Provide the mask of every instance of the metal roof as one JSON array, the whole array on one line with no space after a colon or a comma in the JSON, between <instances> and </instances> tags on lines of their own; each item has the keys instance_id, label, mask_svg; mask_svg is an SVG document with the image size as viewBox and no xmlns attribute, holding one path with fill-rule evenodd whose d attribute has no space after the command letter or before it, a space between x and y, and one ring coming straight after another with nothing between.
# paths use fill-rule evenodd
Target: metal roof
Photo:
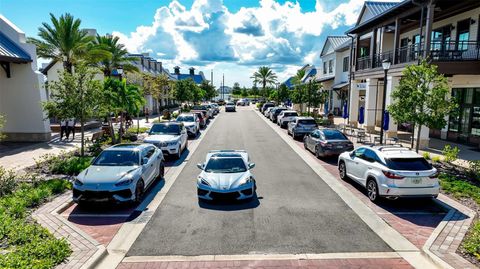
<instances>
[{"instance_id":1,"label":"metal roof","mask_svg":"<svg viewBox=\"0 0 480 269\"><path fill-rule=\"evenodd\" d=\"M333 51L337 51L337 50L345 47L345 45L350 43L351 42L351 38L345 35L346 36L328 36L325 42L320 55L321 56L328 54L330 53L326 53L331 50L324 51L327 47L327 44L330 43Z\"/></svg>"},{"instance_id":2,"label":"metal roof","mask_svg":"<svg viewBox=\"0 0 480 269\"><path fill-rule=\"evenodd\" d=\"M376 16L383 13L384 12L397 5L400 2L380 2L366 1L364 7L369 10L372 14L374 16Z\"/></svg>"},{"instance_id":3,"label":"metal roof","mask_svg":"<svg viewBox=\"0 0 480 269\"><path fill-rule=\"evenodd\" d=\"M0 33L0 61L10 62L15 63L25 63L32 62L30 55L21 48L5 35L1 32Z\"/></svg>"}]
</instances>

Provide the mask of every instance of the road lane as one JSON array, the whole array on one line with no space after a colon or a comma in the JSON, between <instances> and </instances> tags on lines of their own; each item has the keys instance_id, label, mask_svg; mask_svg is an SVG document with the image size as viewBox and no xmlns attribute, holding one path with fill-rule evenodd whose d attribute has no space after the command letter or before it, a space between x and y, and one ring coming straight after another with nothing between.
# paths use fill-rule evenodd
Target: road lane
<instances>
[{"instance_id":1,"label":"road lane","mask_svg":"<svg viewBox=\"0 0 480 269\"><path fill-rule=\"evenodd\" d=\"M249 108L239 108L237 113L222 113L217 118L212 128L197 149L154 215L126 256L141 256L233 254L266 253L319 253L392 251L389 247L338 197L284 141ZM238 203L227 205L199 203L196 194L195 179L199 172L196 163L203 161L207 152L213 149L246 149L257 166L253 171L257 179L259 199L248 203Z\"/></svg>"}]
</instances>

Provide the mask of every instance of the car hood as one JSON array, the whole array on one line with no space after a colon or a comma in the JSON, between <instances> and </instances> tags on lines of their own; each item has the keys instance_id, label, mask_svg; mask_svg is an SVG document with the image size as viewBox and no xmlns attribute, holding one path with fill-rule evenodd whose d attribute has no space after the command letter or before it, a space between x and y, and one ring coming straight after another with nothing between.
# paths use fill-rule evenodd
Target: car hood
<instances>
[{"instance_id":1,"label":"car hood","mask_svg":"<svg viewBox=\"0 0 480 269\"><path fill-rule=\"evenodd\" d=\"M196 124L195 122L183 122L184 126L188 127L193 126L197 125Z\"/></svg>"},{"instance_id":2,"label":"car hood","mask_svg":"<svg viewBox=\"0 0 480 269\"><path fill-rule=\"evenodd\" d=\"M88 184L109 183L115 183L128 173L132 174L140 170L142 168L139 166L90 166L90 167L81 172L77 177L83 184Z\"/></svg>"},{"instance_id":3,"label":"car hood","mask_svg":"<svg viewBox=\"0 0 480 269\"><path fill-rule=\"evenodd\" d=\"M212 173L202 172L199 177L203 178L209 183L211 187L216 189L225 190L236 188L240 186L243 182L251 176L250 171L238 173Z\"/></svg>"},{"instance_id":4,"label":"car hood","mask_svg":"<svg viewBox=\"0 0 480 269\"><path fill-rule=\"evenodd\" d=\"M179 136L177 135L159 134L161 135L151 135L147 136L144 140L144 142L165 142L175 140L179 138Z\"/></svg>"}]
</instances>

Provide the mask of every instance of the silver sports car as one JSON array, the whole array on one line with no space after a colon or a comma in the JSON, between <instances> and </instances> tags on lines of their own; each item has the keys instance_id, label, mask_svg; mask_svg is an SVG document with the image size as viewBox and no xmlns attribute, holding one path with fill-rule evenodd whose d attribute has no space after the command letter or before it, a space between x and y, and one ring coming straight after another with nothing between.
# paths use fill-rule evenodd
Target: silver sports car
<instances>
[{"instance_id":1,"label":"silver sports car","mask_svg":"<svg viewBox=\"0 0 480 269\"><path fill-rule=\"evenodd\" d=\"M200 163L197 165L202 171L198 177L197 182L197 191L199 199L210 200L220 200L225 199L240 200L252 198L255 196L256 184L254 177L250 171L256 164L250 163L248 153L242 150L216 150L211 151L207 154L205 163Z\"/></svg>"}]
</instances>

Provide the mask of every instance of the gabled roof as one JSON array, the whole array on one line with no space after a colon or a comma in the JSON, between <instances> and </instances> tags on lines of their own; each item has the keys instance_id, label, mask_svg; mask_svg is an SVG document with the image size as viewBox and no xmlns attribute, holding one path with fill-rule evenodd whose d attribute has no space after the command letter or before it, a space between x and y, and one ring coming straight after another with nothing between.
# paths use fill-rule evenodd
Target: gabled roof
<instances>
[{"instance_id":1,"label":"gabled roof","mask_svg":"<svg viewBox=\"0 0 480 269\"><path fill-rule=\"evenodd\" d=\"M364 6L363 6L358 18L357 21L356 25L359 25L362 21L364 22L383 13L384 12L397 5L399 3L397 2L383 2L365 1Z\"/></svg>"},{"instance_id":2,"label":"gabled roof","mask_svg":"<svg viewBox=\"0 0 480 269\"><path fill-rule=\"evenodd\" d=\"M19 46L15 43L9 38L7 36L0 32L0 61L2 61L14 63L25 63L32 62L30 55Z\"/></svg>"},{"instance_id":3,"label":"gabled roof","mask_svg":"<svg viewBox=\"0 0 480 269\"><path fill-rule=\"evenodd\" d=\"M320 55L321 56L325 55L337 50L337 49L342 48L348 43L351 41L350 37L346 36L328 36L325 42Z\"/></svg>"},{"instance_id":4,"label":"gabled roof","mask_svg":"<svg viewBox=\"0 0 480 269\"><path fill-rule=\"evenodd\" d=\"M175 73L171 74L171 76L178 80L182 80L191 79L197 84L201 84L202 82L206 81L204 77L202 75L198 74L191 75L189 74L174 74Z\"/></svg>"}]
</instances>

